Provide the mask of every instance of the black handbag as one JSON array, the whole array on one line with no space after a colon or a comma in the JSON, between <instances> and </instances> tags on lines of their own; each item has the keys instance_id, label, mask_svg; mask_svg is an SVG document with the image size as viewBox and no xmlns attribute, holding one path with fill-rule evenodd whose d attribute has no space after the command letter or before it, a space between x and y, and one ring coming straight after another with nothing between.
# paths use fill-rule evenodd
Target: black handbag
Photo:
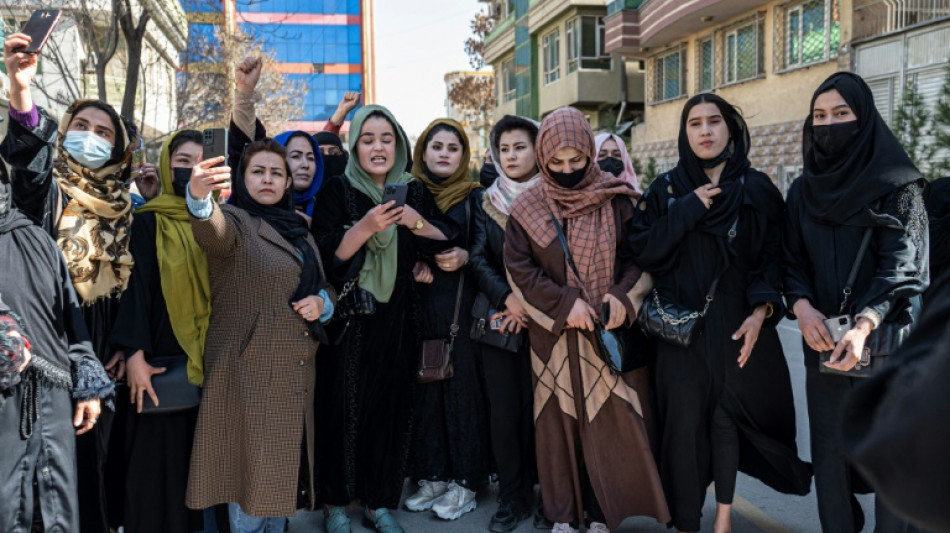
<instances>
[{"instance_id":1,"label":"black handbag","mask_svg":"<svg viewBox=\"0 0 950 533\"><path fill-rule=\"evenodd\" d=\"M714 298L722 272L713 281L705 297L705 304L701 312L685 309L674 303L661 301L658 291L654 288L650 296L646 298L637 319L638 325L646 335L658 338L675 346L683 348L688 348L701 330L703 320ZM738 220L738 215L728 233L728 241L730 245L736 235Z\"/></svg>"},{"instance_id":2,"label":"black handbag","mask_svg":"<svg viewBox=\"0 0 950 533\"><path fill-rule=\"evenodd\" d=\"M830 361L833 351L819 352L819 372L850 377L865 378L872 377L888 364L888 356L895 352L910 334L912 325L884 321L871 331L867 338L858 363L850 371L841 371L827 367L823 364ZM869 245L873 230L870 226L865 232L844 289L842 302L839 308L839 316L844 317L861 262ZM853 316L847 315L850 324L854 324L855 320Z\"/></svg>"},{"instance_id":3,"label":"black handbag","mask_svg":"<svg viewBox=\"0 0 950 533\"><path fill-rule=\"evenodd\" d=\"M365 316L375 314L377 302L373 294L366 290L359 287L358 276L352 279L345 284L338 298L335 314L343 319L347 319L357 316Z\"/></svg>"},{"instance_id":4,"label":"black handbag","mask_svg":"<svg viewBox=\"0 0 950 533\"><path fill-rule=\"evenodd\" d=\"M621 329L607 330L602 320L594 323L594 338L595 350L614 376L633 370L636 366ZM552 213L552 221L554 225L563 251L570 267L579 281L582 279L571 254L565 234L560 223ZM602 308L602 312L605 321L608 317L609 311L603 312L604 308L610 309L604 301Z\"/></svg>"},{"instance_id":5,"label":"black handbag","mask_svg":"<svg viewBox=\"0 0 950 533\"><path fill-rule=\"evenodd\" d=\"M475 342L495 347L513 353L519 352L524 342L524 331L517 333L502 332L491 328L491 317L495 312L488 297L485 293L480 292L476 297L471 313L473 321L470 331L470 338Z\"/></svg>"},{"instance_id":6,"label":"black handbag","mask_svg":"<svg viewBox=\"0 0 950 533\"><path fill-rule=\"evenodd\" d=\"M147 360L148 365L157 368L165 368L165 372L151 375L151 384L159 401L159 406L155 405L148 394L143 395L142 414L155 415L176 413L195 408L199 406L201 399L201 388L188 381L187 370L188 357L184 355L177 356L154 357Z\"/></svg>"}]
</instances>

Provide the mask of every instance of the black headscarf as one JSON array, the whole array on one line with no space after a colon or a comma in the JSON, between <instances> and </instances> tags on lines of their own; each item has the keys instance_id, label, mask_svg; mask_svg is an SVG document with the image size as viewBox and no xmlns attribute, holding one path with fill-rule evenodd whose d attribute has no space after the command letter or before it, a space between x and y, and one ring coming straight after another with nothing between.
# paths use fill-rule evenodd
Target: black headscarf
<instances>
[{"instance_id":1,"label":"black headscarf","mask_svg":"<svg viewBox=\"0 0 950 533\"><path fill-rule=\"evenodd\" d=\"M907 184L923 178L876 109L871 90L861 77L853 73L839 72L826 79L814 93L803 131L804 170L802 183L805 210L815 219L831 225L877 225L871 216L854 217L866 213L869 205ZM814 129L811 111L818 96L832 89L837 90L857 116L857 133L846 153L824 154L814 141Z\"/></svg>"},{"instance_id":2,"label":"black headscarf","mask_svg":"<svg viewBox=\"0 0 950 533\"><path fill-rule=\"evenodd\" d=\"M9 232L17 228L30 225L30 220L17 209L13 204L13 195L6 169L2 161L0 161L0 234Z\"/></svg>"},{"instance_id":3,"label":"black headscarf","mask_svg":"<svg viewBox=\"0 0 950 533\"><path fill-rule=\"evenodd\" d=\"M245 172L251 156L244 154L238 171L232 176L232 204L253 215L261 218L272 227L297 250L303 260L299 283L290 300L291 304L307 296L319 294L321 284L321 278L315 251L306 238L309 233L309 229L305 220L294 210L292 185L286 189L282 198L276 205L263 205L253 199L246 188ZM324 328L318 320L306 322L311 332L320 343L327 343L327 338ZM270 138L252 144L272 142L280 146ZM291 180L289 171L286 177ZM285 157L281 158L286 163Z\"/></svg>"},{"instance_id":4,"label":"black headscarf","mask_svg":"<svg viewBox=\"0 0 950 533\"><path fill-rule=\"evenodd\" d=\"M737 212L744 200L743 187L738 180L747 172L751 165L748 158L750 146L750 137L745 121L737 109L716 94L703 93L694 96L685 104L682 112L678 140L679 160L677 166L669 173L676 196L682 196L688 194L701 186L712 183L703 168L702 163L690 147L687 132L687 119L692 108L701 103L711 103L717 106L728 128L730 139L726 149L729 153L726 165L721 173L718 186L723 191L714 198L713 204L697 226L698 230L725 237L736 218Z\"/></svg>"},{"instance_id":5,"label":"black headscarf","mask_svg":"<svg viewBox=\"0 0 950 533\"><path fill-rule=\"evenodd\" d=\"M335 146L339 148L342 153L339 155L323 155L325 177L330 177L340 175L344 173L348 159L348 155L339 136L331 132L325 131L321 131L313 136L319 146Z\"/></svg>"}]
</instances>

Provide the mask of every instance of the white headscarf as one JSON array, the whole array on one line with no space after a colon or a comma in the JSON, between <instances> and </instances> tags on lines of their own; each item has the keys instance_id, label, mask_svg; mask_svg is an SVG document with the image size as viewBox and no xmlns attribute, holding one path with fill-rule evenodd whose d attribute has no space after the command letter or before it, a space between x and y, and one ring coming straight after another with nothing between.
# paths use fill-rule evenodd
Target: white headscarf
<instances>
[{"instance_id":1,"label":"white headscarf","mask_svg":"<svg viewBox=\"0 0 950 533\"><path fill-rule=\"evenodd\" d=\"M522 182L518 182L508 177L504 170L499 158L499 149L494 139L490 144L492 160L498 174L498 178L495 181L486 191L490 201L498 210L508 217L510 214L510 209L518 196L531 187L540 180L540 174L537 174L531 178ZM525 120L532 123L539 128L541 123L525 117L519 117Z\"/></svg>"}]
</instances>

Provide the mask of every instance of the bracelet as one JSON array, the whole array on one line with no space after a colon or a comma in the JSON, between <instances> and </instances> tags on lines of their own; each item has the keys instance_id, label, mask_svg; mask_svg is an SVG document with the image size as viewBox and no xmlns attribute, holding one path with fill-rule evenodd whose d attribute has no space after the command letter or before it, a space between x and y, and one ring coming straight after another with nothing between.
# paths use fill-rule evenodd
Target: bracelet
<instances>
[{"instance_id":1,"label":"bracelet","mask_svg":"<svg viewBox=\"0 0 950 533\"><path fill-rule=\"evenodd\" d=\"M770 302L766 302L766 313L765 317L766 319L771 318L774 313L774 307L772 303Z\"/></svg>"}]
</instances>

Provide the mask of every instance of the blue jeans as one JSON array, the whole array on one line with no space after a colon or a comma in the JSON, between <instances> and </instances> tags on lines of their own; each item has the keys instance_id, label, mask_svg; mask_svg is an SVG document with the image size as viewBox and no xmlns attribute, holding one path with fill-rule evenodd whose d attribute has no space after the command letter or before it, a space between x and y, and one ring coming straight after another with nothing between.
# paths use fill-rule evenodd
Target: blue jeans
<instances>
[{"instance_id":1,"label":"blue jeans","mask_svg":"<svg viewBox=\"0 0 950 533\"><path fill-rule=\"evenodd\" d=\"M264 518L251 516L243 512L239 504L235 503L228 503L228 512L232 533L284 533L286 524L288 519L285 517L268 517Z\"/></svg>"}]
</instances>

